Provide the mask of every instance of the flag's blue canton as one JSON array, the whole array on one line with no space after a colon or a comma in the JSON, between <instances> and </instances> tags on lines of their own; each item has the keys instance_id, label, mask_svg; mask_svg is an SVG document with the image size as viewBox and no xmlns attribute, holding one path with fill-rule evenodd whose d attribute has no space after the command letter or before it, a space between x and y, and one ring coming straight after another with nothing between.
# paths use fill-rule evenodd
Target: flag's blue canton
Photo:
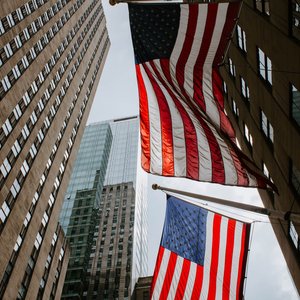
<instances>
[{"instance_id":1,"label":"flag's blue canton","mask_svg":"<svg viewBox=\"0 0 300 300\"><path fill-rule=\"evenodd\" d=\"M149 61L154 59L169 58L173 49L176 39L179 25L180 11L180 6L176 4L159 5L151 4L153 5L129 4L129 8L130 24L135 55L136 62L137 64Z\"/></svg>"},{"instance_id":2,"label":"flag's blue canton","mask_svg":"<svg viewBox=\"0 0 300 300\"><path fill-rule=\"evenodd\" d=\"M192 261L200 265L204 265L206 230L207 210L203 209L200 207L183 201L171 196L168 196L166 215L161 245L162 246L174 252L180 256Z\"/></svg>"}]
</instances>

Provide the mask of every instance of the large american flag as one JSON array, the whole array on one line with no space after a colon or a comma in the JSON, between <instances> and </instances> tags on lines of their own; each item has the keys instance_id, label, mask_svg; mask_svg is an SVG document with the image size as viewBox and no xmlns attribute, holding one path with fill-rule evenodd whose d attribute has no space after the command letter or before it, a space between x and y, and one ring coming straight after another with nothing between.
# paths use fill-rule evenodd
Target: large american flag
<instances>
[{"instance_id":1,"label":"large american flag","mask_svg":"<svg viewBox=\"0 0 300 300\"><path fill-rule=\"evenodd\" d=\"M129 4L130 23L136 62L136 71L139 91L140 107L140 120L142 155L142 166L145 171L155 174L166 176L186 177L192 179L229 185L266 187L266 182L257 172L256 168L249 167L251 163L245 164L245 160L234 143L235 134L231 124L224 111L224 101L222 87L222 81L217 67L222 61L225 49L228 45L239 9L239 3L182 4L167 4Z\"/></svg>"},{"instance_id":2,"label":"large american flag","mask_svg":"<svg viewBox=\"0 0 300 300\"><path fill-rule=\"evenodd\" d=\"M177 299L195 300L200 299L242 299L246 263L249 239L250 224L241 222L212 212L195 205L168 195L166 214L164 228L152 282L151 293L151 298L156 300Z\"/></svg>"}]
</instances>

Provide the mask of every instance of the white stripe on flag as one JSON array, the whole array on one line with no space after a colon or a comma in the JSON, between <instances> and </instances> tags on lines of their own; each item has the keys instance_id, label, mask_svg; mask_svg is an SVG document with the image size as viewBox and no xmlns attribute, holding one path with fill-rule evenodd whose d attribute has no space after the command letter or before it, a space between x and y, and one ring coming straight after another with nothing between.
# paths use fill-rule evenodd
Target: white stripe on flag
<instances>
[{"instance_id":1,"label":"white stripe on flag","mask_svg":"<svg viewBox=\"0 0 300 300\"><path fill-rule=\"evenodd\" d=\"M190 300L193 292L195 281L197 269L197 264L193 262L190 263L190 268L188 276L188 280L186 285L185 292L183 298L184 299L188 300L189 298Z\"/></svg>"},{"instance_id":2,"label":"white stripe on flag","mask_svg":"<svg viewBox=\"0 0 300 300\"><path fill-rule=\"evenodd\" d=\"M177 254L177 258L176 263L172 280L167 300L172 300L175 298L176 292L178 286L181 273L182 269L183 262L184 260L185 259L178 255Z\"/></svg>"},{"instance_id":3,"label":"white stripe on flag","mask_svg":"<svg viewBox=\"0 0 300 300\"><path fill-rule=\"evenodd\" d=\"M157 79L157 83L160 87L167 101L170 111L172 123L172 127L174 159L174 170L175 176L186 176L186 152L185 139L181 138L184 136L184 127L183 122L180 115L175 105L173 100L168 92L161 83ZM154 63L159 73L163 79L166 84L170 87L164 75L160 64L160 60L155 60ZM149 64L146 65L150 68L149 69L153 70ZM154 75L154 71L153 72Z\"/></svg>"},{"instance_id":4,"label":"white stripe on flag","mask_svg":"<svg viewBox=\"0 0 300 300\"><path fill-rule=\"evenodd\" d=\"M216 300L220 299L221 300L222 300L223 296L223 282L225 266L226 256L227 233L228 223L228 218L222 216L221 220L220 233L220 243L219 248L218 267L217 277L216 290Z\"/></svg>"},{"instance_id":5,"label":"white stripe on flag","mask_svg":"<svg viewBox=\"0 0 300 300\"><path fill-rule=\"evenodd\" d=\"M233 185L237 185L238 179L236 168L228 146L220 136L213 126L209 125L210 127L212 131L213 131L219 145L222 157L224 167L225 179L225 184Z\"/></svg>"},{"instance_id":6,"label":"white stripe on flag","mask_svg":"<svg viewBox=\"0 0 300 300\"><path fill-rule=\"evenodd\" d=\"M212 179L212 161L209 143L207 139L207 137L203 129L198 120L195 116L193 112L185 102L180 98L178 99L182 105L189 116L196 130L198 150L199 156L199 178L203 181L211 181Z\"/></svg>"},{"instance_id":7,"label":"white stripe on flag","mask_svg":"<svg viewBox=\"0 0 300 300\"><path fill-rule=\"evenodd\" d=\"M152 299L155 300L159 299L162 288L163 287L168 264L171 252L167 249L164 249L163 257L161 263L160 268L158 272L157 279L153 290Z\"/></svg>"},{"instance_id":8,"label":"white stripe on flag","mask_svg":"<svg viewBox=\"0 0 300 300\"><path fill-rule=\"evenodd\" d=\"M189 10L188 5L180 5L180 23L179 25L177 38L170 59L171 62L175 63L171 65L175 67L182 51L182 50L185 40L189 18ZM174 69L174 73L175 75L175 71Z\"/></svg>"},{"instance_id":9,"label":"white stripe on flag","mask_svg":"<svg viewBox=\"0 0 300 300\"><path fill-rule=\"evenodd\" d=\"M241 241L243 225L242 223L237 221L236 224L235 228L234 241L233 255L232 262L231 279L230 284L230 299L236 299L237 295L236 294L237 283L238 277L239 267L239 263L241 247Z\"/></svg>"},{"instance_id":10,"label":"white stripe on flag","mask_svg":"<svg viewBox=\"0 0 300 300\"><path fill-rule=\"evenodd\" d=\"M211 256L212 252L213 236L213 222L215 213L209 212L207 213L206 228L206 236L205 255L204 260L203 279L202 288L201 290L200 299L207 299L208 295L210 279Z\"/></svg>"},{"instance_id":11,"label":"white stripe on flag","mask_svg":"<svg viewBox=\"0 0 300 300\"><path fill-rule=\"evenodd\" d=\"M200 9L199 10L197 21L197 26L195 34L195 39L194 37L192 48L185 67L185 75L184 88L186 89L187 93L191 99L193 98L194 94L194 81L193 79L194 67L197 60L202 43L203 34L205 29L206 22L208 9L208 5L206 4L202 4Z\"/></svg>"},{"instance_id":12,"label":"white stripe on flag","mask_svg":"<svg viewBox=\"0 0 300 300\"><path fill-rule=\"evenodd\" d=\"M152 86L149 78L145 71L143 66L141 64L141 72L144 82L147 93L148 99L149 118L150 128L150 148L151 153L150 166L150 172L156 174L162 174L162 156L161 131L160 112L155 93Z\"/></svg>"},{"instance_id":13,"label":"white stripe on flag","mask_svg":"<svg viewBox=\"0 0 300 300\"><path fill-rule=\"evenodd\" d=\"M206 58L203 68L203 94L205 102L207 115L208 115L218 129L220 126L220 116L217 105L213 96L212 71L212 66L222 35L222 33L226 19L227 11L228 7L228 3L218 4L218 10L216 18L216 23L214 28L211 42Z\"/></svg>"}]
</instances>

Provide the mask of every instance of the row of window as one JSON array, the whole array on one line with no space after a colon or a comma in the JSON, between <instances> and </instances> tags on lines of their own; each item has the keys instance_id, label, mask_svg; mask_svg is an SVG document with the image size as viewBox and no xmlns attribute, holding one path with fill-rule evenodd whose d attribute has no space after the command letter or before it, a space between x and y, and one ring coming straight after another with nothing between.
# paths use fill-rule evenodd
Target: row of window
<instances>
[{"instance_id":1,"label":"row of window","mask_svg":"<svg viewBox=\"0 0 300 300\"><path fill-rule=\"evenodd\" d=\"M59 52L60 56L54 55L58 53L56 51L54 54L45 66L29 89L20 100L13 111L13 112L4 123L0 131L1 144L3 145L7 139L10 133L16 125L17 121L25 110L27 106L33 98L36 93L34 93L32 87L37 86L36 92L40 89L42 82L39 77L43 76L43 80L50 74L63 52ZM25 137L30 134L28 128L31 129L38 119L48 102L51 96L54 92L59 82L73 58L76 52L80 46L85 36L86 31L83 31L67 55L56 74L45 91L44 94L33 111L24 128ZM59 103L65 94L65 91L69 86L79 64L79 60L77 60L68 74L68 76L64 84L61 89L60 94L55 98ZM11 147L15 158L20 151L19 143ZM92 22L92 18L85 28L90 28ZM6 178L8 172L6 171L1 173ZM46 126L50 122L46 119ZM1 186L1 174L0 175L0 188ZM67 48L59 48L63 50ZM94 16L96 17L96 12Z\"/></svg>"},{"instance_id":2,"label":"row of window","mask_svg":"<svg viewBox=\"0 0 300 300\"><path fill-rule=\"evenodd\" d=\"M22 58L12 69L8 74L4 76L0 82L0 100L2 100L7 92L11 89L18 79L26 70L49 43L54 37L63 27L66 23L72 16L68 11L49 29L49 31L44 34L41 38ZM89 13L86 11L81 17L73 28L72 30L78 31L83 22ZM62 52L64 49L64 43L59 47L63 47ZM82 0L78 0L79 3L84 1ZM65 41L68 35L67 34L64 41ZM81 23L80 25L77 23Z\"/></svg>"},{"instance_id":3,"label":"row of window","mask_svg":"<svg viewBox=\"0 0 300 300\"><path fill-rule=\"evenodd\" d=\"M1 19L0 22L0 36L11 29L12 28L18 23L22 21L23 19L31 14L40 7L49 1L50 0L30 0L23 5L18 8L17 9Z\"/></svg>"},{"instance_id":4,"label":"row of window","mask_svg":"<svg viewBox=\"0 0 300 300\"><path fill-rule=\"evenodd\" d=\"M31 276L35 261L38 255L38 251L42 242L44 232L52 211L53 205L55 201L65 168L67 164L68 159L71 152L72 148L83 114L86 104L86 100L82 105L80 112L78 116L74 127L72 131L72 135L69 141L66 151L65 151L63 160L60 166L58 174L54 182L54 187L50 195L47 208L43 215L41 223L41 227L35 239L33 251L26 270L22 284L19 290L19 299L23 299L26 294L27 288L29 284ZM65 120L59 134L56 142L52 150L52 152L40 181L39 186L34 197L32 201L32 205L34 206L38 200L47 177L51 166L65 131L73 110L77 101L82 85L77 90L75 96L69 109ZM63 253L61 253L59 260L62 260ZM91 64L90 61L89 68Z\"/></svg>"},{"instance_id":5,"label":"row of window","mask_svg":"<svg viewBox=\"0 0 300 300\"><path fill-rule=\"evenodd\" d=\"M51 106L50 112L46 118L50 124L44 122L43 126L39 131L37 137L32 145L28 154L21 168L21 169L10 190L11 193L8 195L6 201L2 204L3 209L0 209L0 217L3 225L8 215L25 179L26 174L28 173L30 168L37 153L52 121L53 121L55 114L58 109L65 94L58 99L57 97L55 104ZM84 48L77 60L76 67L74 72L77 70L89 45L90 44L86 44L86 48ZM77 90L79 92L87 75L89 68L87 68L83 78ZM91 35L94 35L100 23L98 21L98 26L95 26ZM90 61L89 66L91 66L92 58L93 60L95 55L96 49L93 55ZM102 39L100 38L96 50L99 46ZM12 166L8 162L7 158L5 160L9 165L11 169ZM69 86L68 84L64 91L66 92ZM67 115L69 118L71 114L69 111ZM72 109L75 105L71 105ZM45 176L41 179L45 180ZM77 100L78 95L75 99ZM22 139L22 134L20 136ZM51 161L49 164L51 165Z\"/></svg>"},{"instance_id":6,"label":"row of window","mask_svg":"<svg viewBox=\"0 0 300 300\"><path fill-rule=\"evenodd\" d=\"M290 0L288 5L290 10L289 12L290 28L290 32L292 36L299 40L300 40L300 4L298 0ZM256 9L261 13L266 16L270 16L271 15L270 4L270 0L254 0L255 6Z\"/></svg>"},{"instance_id":7,"label":"row of window","mask_svg":"<svg viewBox=\"0 0 300 300\"><path fill-rule=\"evenodd\" d=\"M94 71L90 85L88 86L86 95L83 102L78 116L76 122L75 126L72 131L72 136L68 144L68 148L65 152L64 156L64 160L59 170L59 174L54 183L54 190L50 196L48 204L51 208L55 199L59 187L59 183L62 175L74 142L76 135L78 129L88 100L94 83L94 81L100 68L100 65L108 43L108 40L106 40L100 57L96 65L95 71ZM30 259L28 265L21 287L19 291L19 298L22 299L26 295L26 291L29 284L32 271L34 265L34 261L37 257L37 251L42 241L42 235L38 233L35 241L35 245L33 249L33 254ZM80 86L77 90L73 101L67 114L67 117L63 124L62 130L61 130L56 143L61 141L61 139L71 115L74 108L74 104L77 100L85 79L86 78L90 68L93 60L100 45L101 40L100 39L86 70L84 74L84 80L80 81ZM60 271L61 266L57 267L58 275L57 277L56 275L52 287L51 297L54 298L57 286L58 278ZM49 215L46 211L42 220L42 226L46 225L49 219ZM44 183L46 178L44 173L40 181L40 187L37 191L37 193L41 193L41 189ZM55 155L58 147L55 143L51 155ZM15 247L18 250L21 244L19 237ZM34 206L38 198L40 194L36 194L33 200ZM27 214L24 223L27 226L30 219ZM46 170L49 170L51 163L47 162ZM12 269L12 265L7 270L10 274ZM3 286L2 282L4 281L3 279L0 286ZM62 253L60 260L62 259Z\"/></svg>"},{"instance_id":8,"label":"row of window","mask_svg":"<svg viewBox=\"0 0 300 300\"><path fill-rule=\"evenodd\" d=\"M8 43L0 48L0 67L13 55L17 52L19 48L35 35L42 27L62 9L70 0L64 0L62 1L60 0L47 10L44 14L40 16L22 31L18 34ZM70 18L70 14L68 10L59 21L61 22L66 22L66 18ZM57 27L59 20L57 23L56 21Z\"/></svg>"},{"instance_id":9,"label":"row of window","mask_svg":"<svg viewBox=\"0 0 300 300\"><path fill-rule=\"evenodd\" d=\"M65 49L67 48L67 46L75 36L76 31L72 29L64 40L59 46L50 59L46 64L35 80L31 85L31 86L25 93L16 106L11 114L0 129L0 148L4 144L13 128L16 124L17 120L19 119L26 108L40 88L43 82L51 72L54 67ZM66 67L70 62L76 51L79 47L86 34L86 30L84 30L79 37L66 57L54 79L55 80L59 80ZM46 90L41 100L44 102L43 98L49 98L49 91ZM85 29L92 25L96 14L95 12L93 19L86 25ZM51 84L51 91L53 88L53 84ZM43 107L39 105L39 109ZM80 29L76 26L77 30Z\"/></svg>"}]
</instances>

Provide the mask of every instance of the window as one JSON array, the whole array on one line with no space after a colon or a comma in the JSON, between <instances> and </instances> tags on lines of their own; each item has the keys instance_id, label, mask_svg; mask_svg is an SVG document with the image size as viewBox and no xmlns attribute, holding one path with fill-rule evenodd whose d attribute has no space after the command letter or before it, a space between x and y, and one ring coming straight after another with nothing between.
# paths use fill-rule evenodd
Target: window
<instances>
[{"instance_id":1,"label":"window","mask_svg":"<svg viewBox=\"0 0 300 300\"><path fill-rule=\"evenodd\" d=\"M12 151L15 157L17 157L18 153L19 154L21 150L18 140L16 140L12 147Z\"/></svg>"},{"instance_id":2,"label":"window","mask_svg":"<svg viewBox=\"0 0 300 300\"><path fill-rule=\"evenodd\" d=\"M291 26L292 24L291 32L293 36L299 40L300 40L300 4L298 0L292 0L291 3L291 11L292 21Z\"/></svg>"},{"instance_id":3,"label":"window","mask_svg":"<svg viewBox=\"0 0 300 300\"><path fill-rule=\"evenodd\" d=\"M18 237L14 247L14 250L16 253L21 245L22 241L22 238L19 234Z\"/></svg>"},{"instance_id":4,"label":"window","mask_svg":"<svg viewBox=\"0 0 300 300\"><path fill-rule=\"evenodd\" d=\"M42 225L45 227L48 222L49 218L48 214L45 212L44 213L42 220Z\"/></svg>"},{"instance_id":5,"label":"window","mask_svg":"<svg viewBox=\"0 0 300 300\"><path fill-rule=\"evenodd\" d=\"M296 122L300 127L300 93L298 89L293 85L291 85L291 111L292 117Z\"/></svg>"},{"instance_id":6,"label":"window","mask_svg":"<svg viewBox=\"0 0 300 300\"><path fill-rule=\"evenodd\" d=\"M267 139L273 143L274 141L274 131L272 126L266 116L264 112L261 109L261 128L264 134L267 138Z\"/></svg>"},{"instance_id":7,"label":"window","mask_svg":"<svg viewBox=\"0 0 300 300\"><path fill-rule=\"evenodd\" d=\"M290 220L289 227L289 235L292 240L293 243L295 247L299 252L300 250L300 241L299 236L295 227L294 223L291 221Z\"/></svg>"},{"instance_id":8,"label":"window","mask_svg":"<svg viewBox=\"0 0 300 300\"><path fill-rule=\"evenodd\" d=\"M29 65L29 63L26 55L24 56L23 56L21 60L24 68L26 69Z\"/></svg>"},{"instance_id":9,"label":"window","mask_svg":"<svg viewBox=\"0 0 300 300\"><path fill-rule=\"evenodd\" d=\"M265 163L262 164L263 168L263 174L269 179L271 179L269 171Z\"/></svg>"},{"instance_id":10,"label":"window","mask_svg":"<svg viewBox=\"0 0 300 300\"><path fill-rule=\"evenodd\" d=\"M255 6L257 10L264 14L269 15L270 15L270 13L269 0L255 0Z\"/></svg>"},{"instance_id":11,"label":"window","mask_svg":"<svg viewBox=\"0 0 300 300\"><path fill-rule=\"evenodd\" d=\"M23 223L26 228L27 226L30 221L31 217L31 214L32 213L28 212L25 218Z\"/></svg>"},{"instance_id":12,"label":"window","mask_svg":"<svg viewBox=\"0 0 300 300\"><path fill-rule=\"evenodd\" d=\"M7 204L5 200L0 209L0 218L3 223L4 223L6 219L10 212L10 209Z\"/></svg>"},{"instance_id":13,"label":"window","mask_svg":"<svg viewBox=\"0 0 300 300\"><path fill-rule=\"evenodd\" d=\"M297 194L298 195L300 195L300 172L291 161L290 166L290 181L294 190Z\"/></svg>"},{"instance_id":14,"label":"window","mask_svg":"<svg viewBox=\"0 0 300 300\"><path fill-rule=\"evenodd\" d=\"M19 180L15 179L10 189L11 192L13 196L13 198L16 198L17 195L20 190L20 186L18 181Z\"/></svg>"},{"instance_id":15,"label":"window","mask_svg":"<svg viewBox=\"0 0 300 300\"><path fill-rule=\"evenodd\" d=\"M7 43L4 47L4 48L6 55L8 58L13 55L13 53L10 43Z\"/></svg>"},{"instance_id":16,"label":"window","mask_svg":"<svg viewBox=\"0 0 300 300\"><path fill-rule=\"evenodd\" d=\"M39 249L40 246L42 241L42 237L39 232L38 232L36 237L34 245L36 249Z\"/></svg>"},{"instance_id":17,"label":"window","mask_svg":"<svg viewBox=\"0 0 300 300\"><path fill-rule=\"evenodd\" d=\"M241 91L243 97L249 101L250 99L250 95L249 88L247 84L243 78L244 77L240 77Z\"/></svg>"},{"instance_id":18,"label":"window","mask_svg":"<svg viewBox=\"0 0 300 300\"><path fill-rule=\"evenodd\" d=\"M17 104L13 111L14 114L17 121L21 116L22 114L19 104Z\"/></svg>"},{"instance_id":19,"label":"window","mask_svg":"<svg viewBox=\"0 0 300 300\"><path fill-rule=\"evenodd\" d=\"M6 92L11 88L11 84L9 79L8 76L6 76L1 80L4 91Z\"/></svg>"},{"instance_id":20,"label":"window","mask_svg":"<svg viewBox=\"0 0 300 300\"><path fill-rule=\"evenodd\" d=\"M20 8L19 7L16 11L19 21L23 20L24 17L23 16L22 12Z\"/></svg>"},{"instance_id":21,"label":"window","mask_svg":"<svg viewBox=\"0 0 300 300\"><path fill-rule=\"evenodd\" d=\"M29 135L29 131L27 125L25 124L22 130L21 130L23 138L26 140Z\"/></svg>"},{"instance_id":22,"label":"window","mask_svg":"<svg viewBox=\"0 0 300 300\"><path fill-rule=\"evenodd\" d=\"M238 24L237 26L237 38L238 46L241 50L245 52L247 51L246 48L246 35L244 30L242 30L242 29Z\"/></svg>"},{"instance_id":23,"label":"window","mask_svg":"<svg viewBox=\"0 0 300 300\"><path fill-rule=\"evenodd\" d=\"M33 159L37 153L37 150L35 145L33 143L30 149L30 154Z\"/></svg>"},{"instance_id":24,"label":"window","mask_svg":"<svg viewBox=\"0 0 300 300\"><path fill-rule=\"evenodd\" d=\"M2 126L2 128L4 132L4 133L7 137L12 130L12 127L10 121L7 119Z\"/></svg>"},{"instance_id":25,"label":"window","mask_svg":"<svg viewBox=\"0 0 300 300\"><path fill-rule=\"evenodd\" d=\"M30 117L31 122L34 126L35 122L36 124L37 118L35 111L33 111Z\"/></svg>"},{"instance_id":26,"label":"window","mask_svg":"<svg viewBox=\"0 0 300 300\"><path fill-rule=\"evenodd\" d=\"M14 39L15 43L17 47L17 48L21 48L22 44L22 43L21 39L19 35L17 35Z\"/></svg>"},{"instance_id":27,"label":"window","mask_svg":"<svg viewBox=\"0 0 300 300\"><path fill-rule=\"evenodd\" d=\"M232 109L235 116L238 117L239 115L239 110L235 101L232 99Z\"/></svg>"},{"instance_id":28,"label":"window","mask_svg":"<svg viewBox=\"0 0 300 300\"><path fill-rule=\"evenodd\" d=\"M231 58L228 58L229 66L229 71L232 76L235 77L236 73L235 68L235 64L234 66L233 62Z\"/></svg>"},{"instance_id":29,"label":"window","mask_svg":"<svg viewBox=\"0 0 300 300\"><path fill-rule=\"evenodd\" d=\"M272 62L260 48L258 48L258 67L259 75L267 82L271 85L272 85Z\"/></svg>"},{"instance_id":30,"label":"window","mask_svg":"<svg viewBox=\"0 0 300 300\"><path fill-rule=\"evenodd\" d=\"M25 159L21 167L21 171L24 177L25 177L29 170L29 167L27 162L26 159Z\"/></svg>"},{"instance_id":31,"label":"window","mask_svg":"<svg viewBox=\"0 0 300 300\"><path fill-rule=\"evenodd\" d=\"M25 28L23 31L23 32L25 39L25 40L29 40L30 38L30 36L28 28Z\"/></svg>"},{"instance_id":32,"label":"window","mask_svg":"<svg viewBox=\"0 0 300 300\"><path fill-rule=\"evenodd\" d=\"M13 74L16 80L17 79L21 76L21 73L19 69L18 65L15 65L12 70Z\"/></svg>"},{"instance_id":33,"label":"window","mask_svg":"<svg viewBox=\"0 0 300 300\"><path fill-rule=\"evenodd\" d=\"M247 141L252 148L253 144L253 139L251 134L250 133L248 128L246 124L244 124L244 134Z\"/></svg>"},{"instance_id":34,"label":"window","mask_svg":"<svg viewBox=\"0 0 300 300\"><path fill-rule=\"evenodd\" d=\"M11 170L11 166L7 158L5 158L3 163L0 168L1 171L3 176L4 176L4 179L10 171Z\"/></svg>"},{"instance_id":35,"label":"window","mask_svg":"<svg viewBox=\"0 0 300 300\"><path fill-rule=\"evenodd\" d=\"M43 141L44 137L43 131L40 129L37 135L38 139L40 143Z\"/></svg>"}]
</instances>

